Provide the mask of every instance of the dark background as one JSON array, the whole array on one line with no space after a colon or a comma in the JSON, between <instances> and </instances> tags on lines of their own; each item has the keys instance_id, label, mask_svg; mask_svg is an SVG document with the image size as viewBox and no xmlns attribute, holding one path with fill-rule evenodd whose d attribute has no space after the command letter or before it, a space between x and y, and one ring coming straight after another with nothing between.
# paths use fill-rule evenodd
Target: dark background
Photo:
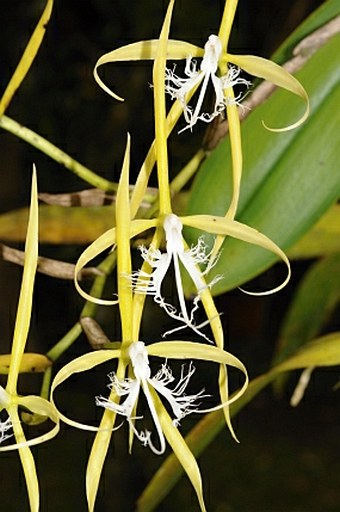
<instances>
[{"instance_id":1,"label":"dark background","mask_svg":"<svg viewBox=\"0 0 340 512\"><path fill-rule=\"evenodd\" d=\"M95 171L112 180L118 179L127 130L132 134L132 176L136 173L153 138L152 93L148 85L151 80L151 65L146 63L105 66L105 78L127 101L118 104L98 88L92 77L93 66L101 54L127 43L158 36L167 2L127 1L57 0L45 40L32 69L8 110L8 115L43 135ZM305 398L297 409L289 408L289 397L299 376L292 375L285 397L275 400L270 388L262 393L236 418L235 425L241 444L237 445L226 432L220 434L200 459L206 500L209 512L335 512L340 510L340 492L338 479L340 464L337 450L339 438L339 415L337 398L332 389L338 378L337 370L321 369L315 372ZM292 281L286 289L273 297L252 298L235 291L218 298L218 308L223 314L229 349L244 361L252 378L267 369L271 359L280 323L296 286L311 262L294 264ZM42 511L85 510L84 485L85 468L93 436L64 426L59 438L33 449L41 481ZM28 145L9 134L0 132L0 213L28 204L32 161L38 166L39 191L60 192L87 188L86 184ZM306 15L323 2L310 0L280 1L241 0L230 44L230 51L269 56ZM127 455L126 425L114 434L103 476L96 511L134 511L134 502L161 461L136 443L133 455ZM29 345L30 350L47 351L77 320L82 304L71 284L38 275ZM0 91L4 90L43 8L43 2L2 0L0 27ZM216 0L177 0L170 36L203 45L210 33L217 31L223 4ZM28 509L25 486L17 453L0 455L0 509L24 512ZM3 299L0 306L1 353L9 350L22 271L12 264L0 262L0 287ZM92 374L71 382L60 397L60 404L70 404L72 391L72 416L83 415L83 420L97 416L93 403L93 396L104 391L105 373L102 368ZM176 173L197 149L204 133L204 126L196 126L194 135L172 136L170 143L172 173ZM199 510L188 479L184 478L158 510L166 512ZM41 254L74 261L83 248L43 246ZM111 337L115 337L115 326L111 324L112 309L99 313ZM24 391L38 391L40 377L34 376L22 382ZM77 341L72 352L76 355L87 349L85 339ZM195 418L189 417L182 426L186 431L194 424ZM275 276L275 268L264 276L266 286ZM149 316L154 323L152 309Z\"/></svg>"}]
</instances>

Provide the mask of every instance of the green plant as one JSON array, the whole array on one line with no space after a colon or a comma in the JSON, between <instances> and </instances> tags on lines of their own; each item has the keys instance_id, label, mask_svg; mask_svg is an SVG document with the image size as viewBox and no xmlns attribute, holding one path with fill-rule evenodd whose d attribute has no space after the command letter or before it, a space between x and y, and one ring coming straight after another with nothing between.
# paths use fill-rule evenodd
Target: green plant
<instances>
[{"instance_id":1,"label":"green plant","mask_svg":"<svg viewBox=\"0 0 340 512\"><path fill-rule=\"evenodd\" d=\"M19 301L17 319L24 318L25 326L19 328L21 335L20 351L14 334L12 353L0 356L1 373L8 374L7 388L1 387L0 407L10 415L1 422L1 451L18 448L25 474L31 510L39 510L39 485L29 444L45 441L58 433L60 420L79 429L96 432L87 467L86 488L88 510L94 510L102 471L116 426L117 415L127 419L129 452L137 439L157 454L164 454L167 441L173 452L159 469L138 501L138 510L153 510L185 470L195 490L201 511L206 510L200 472L196 458L226 424L233 438L237 440L231 419L269 383L283 387L282 373L306 367L308 376L313 368L340 364L339 332L317 337L325 314L320 314L308 332L303 317L314 308L318 313L326 300L332 310L338 300L338 288L334 281L317 301L307 301L316 292L309 289L324 280L329 284L329 273L337 272L339 258L334 254L317 266L301 287L284 324L273 368L249 382L246 366L226 349L222 323L214 296L244 284L270 266L278 257L287 265L287 275L281 283L261 292L245 291L251 295L268 295L282 289L290 279L291 269L285 249L296 257L308 253L310 242L297 242L338 198L339 182L336 171L338 146L335 135L338 118L334 113L339 100L335 62L339 40L336 2L329 0L298 28L274 56L279 64L254 56L229 54L228 44L238 1L226 0L218 35L210 35L203 49L193 44L169 38L174 0L170 0L159 38L123 46L101 56L94 68L94 76L99 85L115 99L122 100L104 82L98 70L101 65L126 61L151 60L153 67L154 140L139 171L134 186L130 184L130 135L127 139L119 183L109 181L78 162L45 139L4 114L26 75L42 42L54 2L49 1L0 102L0 126L28 142L99 190L78 194L92 205L108 196L114 204L108 208L83 207L75 213L59 204L72 203L72 194L53 196L42 193L41 198L52 204L40 208L40 240L57 241L50 223L64 228L65 238L74 222L77 242L90 243L74 265L37 256L37 191L34 177L25 253L3 246L2 254L9 260L24 264L23 292L31 302L35 269L60 278L74 278L75 287L86 302L76 324L45 354L24 353L31 307L23 315ZM72 376L117 359L117 366L110 373L109 396L96 396L96 403L104 411L98 427L70 418L57 407L56 389ZM217 122L216 131L208 131L204 145L171 182L169 178L168 138L183 115L186 125L180 131L193 130L197 122ZM205 391L188 392L194 371L191 361L175 379L168 360L211 361L219 365L218 385L221 403L205 408ZM171 327L158 335L158 341L148 339L146 328L141 342L141 328L147 296L151 296L156 306L171 319ZM44 373L40 397L18 397L14 380L20 374L38 369ZM118 340L110 341L95 319L100 306L118 306L120 327ZM18 405L30 410L21 414L22 421L35 426L49 418L56 424L49 434L27 442L19 428ZM55 374L53 365L66 354L83 331L94 350L72 359ZM241 69L286 90L274 92L257 88L249 99L234 89L248 87L249 81L240 76ZM6 240L14 227L25 223L27 211L4 214L0 219L0 232ZM180 420L192 413L204 413L204 417L184 439L179 430ZM140 426L139 400L144 395L156 433ZM240 388L231 395L229 388L229 366L238 369L244 377ZM103 298L108 275L116 274L117 296L112 300ZM285 62L294 46L297 50L293 66L297 79L279 65ZM173 267L175 289L169 300L164 293L164 286ZM205 112L205 95L210 83L215 96L213 110ZM186 60L183 77L167 64L167 60ZM152 356L166 360L154 375L150 361ZM110 252L96 268L85 266L110 248ZM84 291L81 281L86 275L94 276L91 291ZM287 96L288 90L305 103L304 111ZM138 246L141 267L136 269L131 255ZM248 101L255 110L240 125ZM192 341L177 339L181 331L190 332ZM148 187L155 166L157 187ZM205 316L201 322L195 321L200 304ZM167 112L166 93L175 101ZM98 231L92 229L94 213L100 225ZM16 443L7 437L12 425ZM303 393L303 384L297 387L298 400ZM25 285L25 272L30 274L30 285ZM161 336L172 336L172 341L162 341ZM32 233L32 215L35 220L34 241ZM191 189L186 186L196 173ZM324 254L319 244L315 255ZM219 119L226 112L227 124ZM197 103L190 103L196 92ZM326 170L321 180L319 170ZM188 296L194 297L189 307ZM323 74L315 72L322 66Z\"/></svg>"}]
</instances>

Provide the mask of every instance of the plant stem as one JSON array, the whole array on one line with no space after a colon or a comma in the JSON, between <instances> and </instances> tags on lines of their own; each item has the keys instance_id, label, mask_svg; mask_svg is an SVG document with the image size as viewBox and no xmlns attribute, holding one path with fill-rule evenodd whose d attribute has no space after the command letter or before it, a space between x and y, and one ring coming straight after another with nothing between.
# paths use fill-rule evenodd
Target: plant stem
<instances>
[{"instance_id":1,"label":"plant stem","mask_svg":"<svg viewBox=\"0 0 340 512\"><path fill-rule=\"evenodd\" d=\"M4 115L0 117L0 127L15 135L36 148L57 162L94 187L104 190L113 192L117 190L117 184L109 181L99 176L89 169L72 158L72 157L44 138L28 128L20 124L14 120Z\"/></svg>"}]
</instances>

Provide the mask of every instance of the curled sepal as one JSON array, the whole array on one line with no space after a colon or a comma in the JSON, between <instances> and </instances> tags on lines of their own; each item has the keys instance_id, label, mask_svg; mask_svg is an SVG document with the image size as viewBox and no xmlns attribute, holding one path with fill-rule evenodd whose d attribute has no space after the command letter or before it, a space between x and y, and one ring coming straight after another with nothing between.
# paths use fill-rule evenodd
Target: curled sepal
<instances>
[{"instance_id":1,"label":"curled sepal","mask_svg":"<svg viewBox=\"0 0 340 512\"><path fill-rule=\"evenodd\" d=\"M204 413L221 409L228 406L240 398L244 394L249 382L246 368L238 358L227 352L217 347L199 343L180 341L162 342L160 341L147 347L148 353L151 356L163 357L173 359L194 359L213 362L234 367L241 371L244 375L245 379L241 388L230 398L225 402L216 406L205 409L196 409L195 412Z\"/></svg>"},{"instance_id":2,"label":"curled sepal","mask_svg":"<svg viewBox=\"0 0 340 512\"><path fill-rule=\"evenodd\" d=\"M60 427L56 409L52 404L45 399L38 396L29 395L24 397L8 397L9 403L6 407L14 434L16 442L5 446L0 446L0 452L5 451L11 451L40 444L49 440L56 436L58 434ZM18 407L23 407L33 413L50 419L55 425L51 430L46 433L31 439L27 440L23 437L16 435L16 429L17 423L20 423L18 412Z\"/></svg>"},{"instance_id":3,"label":"curled sepal","mask_svg":"<svg viewBox=\"0 0 340 512\"><path fill-rule=\"evenodd\" d=\"M114 248L116 244L116 228L112 228L104 233L99 237L89 246L84 251L79 258L75 266L75 274L74 283L77 290L81 296L85 299L100 305L113 305L118 304L118 299L114 300L106 300L94 297L88 294L80 287L77 276L85 266L86 264L106 250L113 247ZM131 222L131 226L130 239L149 229L156 226L158 222L157 219L147 220L138 219Z\"/></svg>"},{"instance_id":4,"label":"curled sepal","mask_svg":"<svg viewBox=\"0 0 340 512\"><path fill-rule=\"evenodd\" d=\"M280 258L287 265L287 276L281 284L269 290L261 292L252 292L242 289L243 292L250 295L259 296L268 295L276 292L284 288L289 281L291 276L291 269L289 260L285 253L269 238L255 229L245 224L226 218L208 215L197 215L191 216L181 217L181 220L184 225L196 228L216 235L231 236L238 239L258 246L270 251Z\"/></svg>"},{"instance_id":5,"label":"curled sepal","mask_svg":"<svg viewBox=\"0 0 340 512\"><path fill-rule=\"evenodd\" d=\"M283 128L268 128L264 122L263 123L266 128L274 132L281 132L293 129L301 125L306 119L308 117L310 108L308 95L304 88L298 80L282 67L272 61L259 57L251 55L235 55L227 54L225 57L226 60L242 68L243 70L252 75L267 80L275 85L287 90L300 97L305 102L306 106L304 114L301 116L299 120Z\"/></svg>"},{"instance_id":6,"label":"curled sepal","mask_svg":"<svg viewBox=\"0 0 340 512\"><path fill-rule=\"evenodd\" d=\"M51 402L54 406L54 395L56 388L74 374L90 370L96 366L103 363L116 358L119 358L121 354L121 350L97 350L97 351L82 355L64 366L56 375L52 383L51 390ZM84 430L98 432L100 428L78 422L69 418L63 414L57 409L58 417L64 422L76 428Z\"/></svg>"},{"instance_id":7,"label":"curled sepal","mask_svg":"<svg viewBox=\"0 0 340 512\"><path fill-rule=\"evenodd\" d=\"M99 86L112 97L120 101L124 101L124 99L112 91L103 81L98 74L98 67L105 64L110 63L129 61L148 60L155 60L158 51L159 39L136 42L116 49L101 56L96 63L94 70L94 77ZM167 46L167 59L176 60L185 59L189 54L193 57L201 57L203 54L203 50L196 46L183 41L169 40Z\"/></svg>"}]
</instances>

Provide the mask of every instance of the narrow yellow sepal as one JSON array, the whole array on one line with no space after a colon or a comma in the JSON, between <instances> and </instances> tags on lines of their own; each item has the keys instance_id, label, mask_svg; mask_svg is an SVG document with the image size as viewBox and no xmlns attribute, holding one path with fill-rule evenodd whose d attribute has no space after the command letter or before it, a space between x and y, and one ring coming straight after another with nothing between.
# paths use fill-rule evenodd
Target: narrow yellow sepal
<instances>
[{"instance_id":1,"label":"narrow yellow sepal","mask_svg":"<svg viewBox=\"0 0 340 512\"><path fill-rule=\"evenodd\" d=\"M195 457L190 450L184 439L177 428L173 424L172 420L162 403L155 390L150 387L150 391L162 430L175 455L179 461L189 478L192 484L197 496L201 510L201 512L206 512L206 508L204 503L202 481L200 471Z\"/></svg>"},{"instance_id":2,"label":"narrow yellow sepal","mask_svg":"<svg viewBox=\"0 0 340 512\"><path fill-rule=\"evenodd\" d=\"M93 297L81 289L77 277L80 271L93 259L99 255L104 251L115 246L117 241L116 236L116 228L112 228L104 233L99 237L89 246L84 251L79 258L75 266L75 274L74 283L77 290L83 298L99 305L113 305L118 304L118 299L114 300L106 300ZM131 221L130 239L145 231L156 226L158 223L158 219L145 220L139 219Z\"/></svg>"},{"instance_id":3,"label":"narrow yellow sepal","mask_svg":"<svg viewBox=\"0 0 340 512\"><path fill-rule=\"evenodd\" d=\"M8 380L6 388L7 392L12 395L16 394L17 381L22 359L26 344L30 323L33 298L33 291L38 258L38 201L36 171L35 166L33 166L30 209L29 216L25 248L25 254L23 274L18 305L11 352L11 362L8 374Z\"/></svg>"},{"instance_id":4,"label":"narrow yellow sepal","mask_svg":"<svg viewBox=\"0 0 340 512\"><path fill-rule=\"evenodd\" d=\"M39 49L46 31L46 27L51 15L53 4L53 0L47 0L46 6L32 35L26 47L17 67L8 84L0 101L0 116L4 114L15 93L21 84L28 72L32 64Z\"/></svg>"},{"instance_id":5,"label":"narrow yellow sepal","mask_svg":"<svg viewBox=\"0 0 340 512\"><path fill-rule=\"evenodd\" d=\"M154 60L157 54L159 43L159 39L136 42L119 48L118 48L103 55L98 59L94 69L94 77L99 86L112 97L120 101L124 101L124 99L112 91L103 81L98 74L98 69L101 65L118 62L144 60ZM169 40L167 47L167 59L172 60L178 60L185 59L189 54L193 57L202 57L204 53L203 49L189 43L183 41L173 40Z\"/></svg>"}]
</instances>

